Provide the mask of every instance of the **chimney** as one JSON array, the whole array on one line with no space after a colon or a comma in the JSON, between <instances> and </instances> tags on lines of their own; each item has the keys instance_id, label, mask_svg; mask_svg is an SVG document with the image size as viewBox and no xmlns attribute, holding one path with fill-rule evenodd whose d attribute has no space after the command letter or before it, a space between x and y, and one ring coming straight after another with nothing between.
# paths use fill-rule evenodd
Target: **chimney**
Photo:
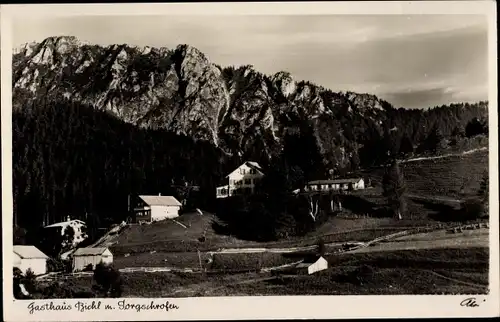
<instances>
[{"instance_id":1,"label":"chimney","mask_svg":"<svg viewBox=\"0 0 500 322\"><path fill-rule=\"evenodd\" d=\"M70 221L70 216L68 215L66 219L68 221Z\"/></svg>"},{"instance_id":2,"label":"chimney","mask_svg":"<svg viewBox=\"0 0 500 322\"><path fill-rule=\"evenodd\" d=\"M158 196L161 196L161 193L159 193Z\"/></svg>"}]
</instances>

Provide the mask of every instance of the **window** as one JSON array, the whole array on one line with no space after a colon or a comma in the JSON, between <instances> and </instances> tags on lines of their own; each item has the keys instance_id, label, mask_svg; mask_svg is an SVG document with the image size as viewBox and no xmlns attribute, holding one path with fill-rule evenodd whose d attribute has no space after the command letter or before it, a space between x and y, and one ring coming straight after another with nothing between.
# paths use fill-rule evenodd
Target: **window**
<instances>
[{"instance_id":1,"label":"window","mask_svg":"<svg viewBox=\"0 0 500 322\"><path fill-rule=\"evenodd\" d=\"M245 169L241 168L243 169L240 169L240 173L244 175L245 173Z\"/></svg>"},{"instance_id":2,"label":"window","mask_svg":"<svg viewBox=\"0 0 500 322\"><path fill-rule=\"evenodd\" d=\"M252 174L256 174L256 170L255 169L251 169L250 172Z\"/></svg>"},{"instance_id":3,"label":"window","mask_svg":"<svg viewBox=\"0 0 500 322\"><path fill-rule=\"evenodd\" d=\"M245 179L245 184L247 185L251 184L251 179Z\"/></svg>"}]
</instances>

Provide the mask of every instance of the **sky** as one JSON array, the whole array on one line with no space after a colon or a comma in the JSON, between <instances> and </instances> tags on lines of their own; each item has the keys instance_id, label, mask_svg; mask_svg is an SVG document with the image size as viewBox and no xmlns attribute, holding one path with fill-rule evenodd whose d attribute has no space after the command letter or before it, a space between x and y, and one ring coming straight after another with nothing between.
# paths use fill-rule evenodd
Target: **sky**
<instances>
[{"instance_id":1,"label":"sky","mask_svg":"<svg viewBox=\"0 0 500 322\"><path fill-rule=\"evenodd\" d=\"M318 15L244 16L80 16L44 19L32 18L15 21L13 25L13 40L15 46L34 41L40 41L50 36L75 36L82 41L104 45L125 43L130 45L174 48L179 44L189 44L204 52L211 61L222 66L250 64L263 73L273 74L279 71L289 71L296 80L307 80L336 91L351 91L374 94L398 107L413 108L423 108L455 102L472 102L488 99L488 29L486 16L476 15Z\"/></svg>"}]
</instances>

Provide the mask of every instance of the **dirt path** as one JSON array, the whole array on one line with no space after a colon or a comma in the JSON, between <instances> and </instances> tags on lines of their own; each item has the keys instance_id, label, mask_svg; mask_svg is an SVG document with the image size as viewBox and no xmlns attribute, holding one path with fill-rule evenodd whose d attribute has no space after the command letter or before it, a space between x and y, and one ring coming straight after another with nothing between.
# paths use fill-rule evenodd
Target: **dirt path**
<instances>
[{"instance_id":1,"label":"dirt path","mask_svg":"<svg viewBox=\"0 0 500 322\"><path fill-rule=\"evenodd\" d=\"M291 253L296 252L313 250L318 247L315 245L311 245L309 246L288 247L280 248L264 248L266 247L260 248L229 248L221 249L214 251L206 252L210 255L217 254L233 254L256 253L262 253L266 252L273 253ZM336 246L340 247L346 242L340 243L342 242L335 242L331 243L324 244L329 247Z\"/></svg>"},{"instance_id":2,"label":"dirt path","mask_svg":"<svg viewBox=\"0 0 500 322\"><path fill-rule=\"evenodd\" d=\"M422 157L414 158L403 160L401 160L401 163L405 163L418 161L427 160L439 159L444 158L456 156L461 156L473 153L475 152L488 150L488 147L484 147L475 149L465 151L461 153L449 154L439 156L427 157Z\"/></svg>"},{"instance_id":3,"label":"dirt path","mask_svg":"<svg viewBox=\"0 0 500 322\"><path fill-rule=\"evenodd\" d=\"M489 285L475 284L477 283L466 282L461 280L448 277L439 273L435 272L431 270L428 270L429 273L433 273L432 274L447 280L462 284L479 288L483 288L488 286Z\"/></svg>"},{"instance_id":4,"label":"dirt path","mask_svg":"<svg viewBox=\"0 0 500 322\"><path fill-rule=\"evenodd\" d=\"M411 199L429 201L445 202L452 203L460 203L463 201L449 197L441 196L425 196L421 195L407 194L407 197Z\"/></svg>"},{"instance_id":5,"label":"dirt path","mask_svg":"<svg viewBox=\"0 0 500 322\"><path fill-rule=\"evenodd\" d=\"M410 250L442 248L473 247L489 247L489 231L485 228L475 230L465 231L462 233L450 234L443 230L428 233L414 234L402 237L386 242L377 244L373 246L369 247L360 248L356 250L350 251L350 253L357 253L376 252L387 251Z\"/></svg>"}]
</instances>

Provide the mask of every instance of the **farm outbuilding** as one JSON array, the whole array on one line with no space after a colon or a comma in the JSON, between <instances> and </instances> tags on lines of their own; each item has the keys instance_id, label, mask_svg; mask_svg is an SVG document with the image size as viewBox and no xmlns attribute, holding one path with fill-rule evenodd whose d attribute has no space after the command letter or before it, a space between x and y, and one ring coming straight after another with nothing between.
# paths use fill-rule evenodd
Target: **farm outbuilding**
<instances>
[{"instance_id":1,"label":"farm outbuilding","mask_svg":"<svg viewBox=\"0 0 500 322\"><path fill-rule=\"evenodd\" d=\"M324 258L320 256L319 257L315 257L306 259L301 263L300 263L295 266L295 270L297 274L313 274L320 271L325 270L328 268L328 261Z\"/></svg>"},{"instance_id":2,"label":"farm outbuilding","mask_svg":"<svg viewBox=\"0 0 500 322\"><path fill-rule=\"evenodd\" d=\"M95 248L81 248L76 250L73 254L73 271L81 271L91 264L93 270L101 261L105 264L111 264L113 261L113 256L109 249L105 247L97 247Z\"/></svg>"},{"instance_id":3,"label":"farm outbuilding","mask_svg":"<svg viewBox=\"0 0 500 322\"><path fill-rule=\"evenodd\" d=\"M13 266L18 268L24 273L30 269L36 275L41 275L47 273L47 264L48 256L34 246L30 245L13 245L14 260L14 264Z\"/></svg>"}]
</instances>

